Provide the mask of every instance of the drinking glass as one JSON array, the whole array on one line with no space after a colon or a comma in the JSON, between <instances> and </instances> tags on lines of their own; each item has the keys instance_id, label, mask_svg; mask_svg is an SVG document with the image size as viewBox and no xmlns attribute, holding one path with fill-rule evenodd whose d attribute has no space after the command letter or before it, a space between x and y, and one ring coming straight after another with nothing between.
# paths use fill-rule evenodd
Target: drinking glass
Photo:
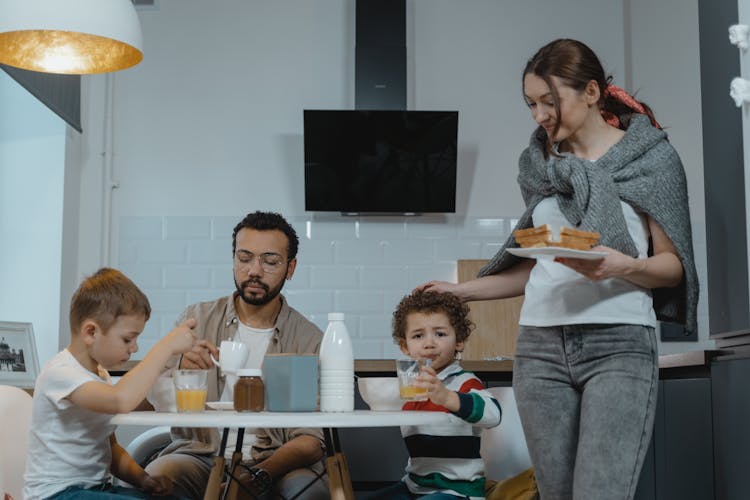
<instances>
[{"instance_id":1,"label":"drinking glass","mask_svg":"<svg viewBox=\"0 0 750 500\"><path fill-rule=\"evenodd\" d=\"M203 411L205 407L207 392L207 382L208 370L176 370L173 377L175 386L176 404L178 412L196 412Z\"/></svg>"},{"instance_id":2,"label":"drinking glass","mask_svg":"<svg viewBox=\"0 0 750 500\"><path fill-rule=\"evenodd\" d=\"M430 366L431 359L398 359L396 362L396 370L399 383L399 392L402 400L415 401L423 401L427 399L426 393L428 389L415 386L417 376L419 375L420 371L423 366Z\"/></svg>"}]
</instances>

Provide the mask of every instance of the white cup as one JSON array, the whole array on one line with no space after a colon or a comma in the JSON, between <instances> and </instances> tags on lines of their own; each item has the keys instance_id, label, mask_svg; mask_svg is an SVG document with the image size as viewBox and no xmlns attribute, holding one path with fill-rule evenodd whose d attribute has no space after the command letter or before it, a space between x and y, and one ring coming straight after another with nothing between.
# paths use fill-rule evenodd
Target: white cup
<instances>
[{"instance_id":1,"label":"white cup","mask_svg":"<svg viewBox=\"0 0 750 500\"><path fill-rule=\"evenodd\" d=\"M218 362L211 354L212 361L226 373L236 373L239 368L244 368L249 355L249 348L247 344L241 342L237 342L229 340L225 340L221 342L219 349L219 358Z\"/></svg>"}]
</instances>

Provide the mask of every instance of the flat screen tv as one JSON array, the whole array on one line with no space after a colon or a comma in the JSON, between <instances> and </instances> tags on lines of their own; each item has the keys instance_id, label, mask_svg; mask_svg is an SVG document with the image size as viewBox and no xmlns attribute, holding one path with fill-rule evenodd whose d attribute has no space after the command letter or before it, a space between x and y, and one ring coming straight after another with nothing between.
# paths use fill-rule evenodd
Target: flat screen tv
<instances>
[{"instance_id":1,"label":"flat screen tv","mask_svg":"<svg viewBox=\"0 0 750 500\"><path fill-rule=\"evenodd\" d=\"M332 110L304 110L305 210L310 211L332 211L346 213L455 213L458 111Z\"/></svg>"}]
</instances>

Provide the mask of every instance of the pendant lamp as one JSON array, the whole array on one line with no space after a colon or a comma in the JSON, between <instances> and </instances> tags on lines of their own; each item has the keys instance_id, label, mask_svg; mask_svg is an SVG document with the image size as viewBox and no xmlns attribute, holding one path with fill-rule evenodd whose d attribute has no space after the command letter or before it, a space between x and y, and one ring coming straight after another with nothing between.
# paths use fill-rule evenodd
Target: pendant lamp
<instances>
[{"instance_id":1,"label":"pendant lamp","mask_svg":"<svg viewBox=\"0 0 750 500\"><path fill-rule=\"evenodd\" d=\"M86 74L110 72L125 69L138 64L142 59L142 35L138 17L131 0L0 0L0 63L20 68L39 72L69 74Z\"/></svg>"}]
</instances>

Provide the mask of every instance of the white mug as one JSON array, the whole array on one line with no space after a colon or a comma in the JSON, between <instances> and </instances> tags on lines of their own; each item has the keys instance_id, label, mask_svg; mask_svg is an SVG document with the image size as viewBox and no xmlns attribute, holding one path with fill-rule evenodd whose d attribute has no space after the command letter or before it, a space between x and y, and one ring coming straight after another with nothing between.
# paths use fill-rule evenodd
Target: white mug
<instances>
[{"instance_id":1,"label":"white mug","mask_svg":"<svg viewBox=\"0 0 750 500\"><path fill-rule=\"evenodd\" d=\"M249 356L249 348L247 344L241 342L237 342L229 340L225 340L221 342L219 349L219 359L218 361L210 354L213 363L220 367L223 372L228 373L236 373L238 369L243 368Z\"/></svg>"}]
</instances>

